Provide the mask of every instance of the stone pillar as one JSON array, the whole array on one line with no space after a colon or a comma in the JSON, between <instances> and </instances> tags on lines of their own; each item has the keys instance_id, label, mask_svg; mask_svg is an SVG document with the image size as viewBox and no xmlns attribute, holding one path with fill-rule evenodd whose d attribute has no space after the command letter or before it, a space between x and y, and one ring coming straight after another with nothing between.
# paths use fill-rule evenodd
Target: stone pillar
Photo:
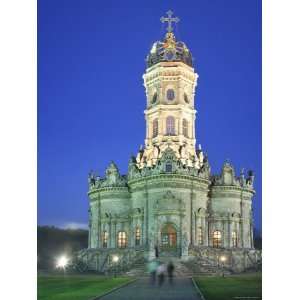
<instances>
[{"instance_id":1,"label":"stone pillar","mask_svg":"<svg viewBox=\"0 0 300 300\"><path fill-rule=\"evenodd\" d=\"M244 248L244 243L243 228L243 219L240 219L239 223L238 224L239 231L240 247L243 248Z\"/></svg>"},{"instance_id":2,"label":"stone pillar","mask_svg":"<svg viewBox=\"0 0 300 300\"><path fill-rule=\"evenodd\" d=\"M253 222L252 220L250 227L251 225L250 238L250 243L252 250L254 248L253 233Z\"/></svg>"},{"instance_id":3,"label":"stone pillar","mask_svg":"<svg viewBox=\"0 0 300 300\"><path fill-rule=\"evenodd\" d=\"M89 225L88 236L88 248L91 248L91 221L89 221Z\"/></svg>"},{"instance_id":4,"label":"stone pillar","mask_svg":"<svg viewBox=\"0 0 300 300\"><path fill-rule=\"evenodd\" d=\"M228 236L227 231L226 221L224 220L222 220L221 223L223 235L222 242L223 247L226 248L227 246L227 240Z\"/></svg>"},{"instance_id":5,"label":"stone pillar","mask_svg":"<svg viewBox=\"0 0 300 300\"><path fill-rule=\"evenodd\" d=\"M228 248L231 248L232 246L232 238L231 240L232 232L232 222L229 218L228 223Z\"/></svg>"},{"instance_id":6,"label":"stone pillar","mask_svg":"<svg viewBox=\"0 0 300 300\"><path fill-rule=\"evenodd\" d=\"M193 212L191 216L191 228L190 243L191 245L195 245L197 244L197 240L195 236L196 232L196 221L195 217L196 219L194 212Z\"/></svg>"},{"instance_id":7,"label":"stone pillar","mask_svg":"<svg viewBox=\"0 0 300 300\"><path fill-rule=\"evenodd\" d=\"M109 238L108 243L108 247L111 248L113 247L113 233L112 224L112 220L110 219L108 224L109 228L109 233L108 240Z\"/></svg>"},{"instance_id":8,"label":"stone pillar","mask_svg":"<svg viewBox=\"0 0 300 300\"><path fill-rule=\"evenodd\" d=\"M174 119L176 120L177 126L175 124L175 134L178 135L182 134L182 123L180 118L179 118Z\"/></svg>"},{"instance_id":9,"label":"stone pillar","mask_svg":"<svg viewBox=\"0 0 300 300\"><path fill-rule=\"evenodd\" d=\"M205 222L204 220L205 226L205 227L203 231L204 237L204 246L208 246L209 244L209 227L208 218L209 217L205 216Z\"/></svg>"},{"instance_id":10,"label":"stone pillar","mask_svg":"<svg viewBox=\"0 0 300 300\"><path fill-rule=\"evenodd\" d=\"M116 248L116 238L117 240L116 231L116 222L117 221L113 220L111 222L111 238L110 240L111 248Z\"/></svg>"},{"instance_id":11,"label":"stone pillar","mask_svg":"<svg viewBox=\"0 0 300 300\"><path fill-rule=\"evenodd\" d=\"M195 136L195 125L194 127L195 121L195 116L193 116L193 121L191 125L192 129L192 137L194 140Z\"/></svg>"},{"instance_id":12,"label":"stone pillar","mask_svg":"<svg viewBox=\"0 0 300 300\"><path fill-rule=\"evenodd\" d=\"M103 237L103 233L104 229L103 231L103 226L100 222L99 227L99 234L98 232L99 237L99 241L98 248L102 248Z\"/></svg>"},{"instance_id":13,"label":"stone pillar","mask_svg":"<svg viewBox=\"0 0 300 300\"><path fill-rule=\"evenodd\" d=\"M135 247L135 233L136 223L136 219L134 216L130 221L129 226L129 230L128 235L129 233L128 240L128 246L131 247Z\"/></svg>"},{"instance_id":14,"label":"stone pillar","mask_svg":"<svg viewBox=\"0 0 300 300\"><path fill-rule=\"evenodd\" d=\"M194 219L193 217L194 225L194 236L193 234L194 240L194 244L197 245L199 244L198 241L199 220L199 216L195 213L194 214Z\"/></svg>"}]
</instances>

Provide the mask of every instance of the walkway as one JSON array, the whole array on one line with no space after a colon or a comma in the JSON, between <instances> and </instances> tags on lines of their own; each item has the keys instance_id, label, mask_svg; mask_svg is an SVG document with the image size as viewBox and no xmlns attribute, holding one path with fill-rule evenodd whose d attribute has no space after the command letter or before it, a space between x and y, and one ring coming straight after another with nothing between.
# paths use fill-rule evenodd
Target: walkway
<instances>
[{"instance_id":1,"label":"walkway","mask_svg":"<svg viewBox=\"0 0 300 300\"><path fill-rule=\"evenodd\" d=\"M166 280L162 287L155 286L151 286L148 278L141 278L136 281L105 296L98 299L105 300L165 300L199 300L200 298L192 282L191 278L174 278L174 282L172 287Z\"/></svg>"}]
</instances>

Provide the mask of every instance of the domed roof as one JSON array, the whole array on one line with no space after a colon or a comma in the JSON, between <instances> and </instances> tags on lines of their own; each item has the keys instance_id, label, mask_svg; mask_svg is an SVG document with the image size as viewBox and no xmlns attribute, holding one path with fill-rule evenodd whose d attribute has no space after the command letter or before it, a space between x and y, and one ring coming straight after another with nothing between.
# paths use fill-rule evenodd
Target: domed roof
<instances>
[{"instance_id":1,"label":"domed roof","mask_svg":"<svg viewBox=\"0 0 300 300\"><path fill-rule=\"evenodd\" d=\"M167 32L163 41L156 41L153 45L146 59L147 65L148 68L160 62L180 61L192 67L193 65L193 61L191 53L183 41L177 41L173 32Z\"/></svg>"}]
</instances>

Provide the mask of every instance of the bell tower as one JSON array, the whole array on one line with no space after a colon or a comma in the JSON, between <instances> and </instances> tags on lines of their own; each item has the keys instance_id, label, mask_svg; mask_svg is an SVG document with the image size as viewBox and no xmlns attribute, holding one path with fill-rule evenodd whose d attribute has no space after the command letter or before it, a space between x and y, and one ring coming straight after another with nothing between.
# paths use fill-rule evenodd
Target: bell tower
<instances>
[{"instance_id":1,"label":"bell tower","mask_svg":"<svg viewBox=\"0 0 300 300\"><path fill-rule=\"evenodd\" d=\"M172 23L179 23L179 18L172 17L172 11L167 12L168 17L162 17L161 22L168 22L167 32L163 40L154 43L147 58L147 68L143 76L147 102L145 113L146 125L146 131L145 146L141 148L137 156L137 164L139 168L155 166L157 160L167 148L171 148L184 165L191 167L200 168L203 162L203 154L200 148L196 151L195 127L196 111L194 107L195 90L198 76L195 72L193 66L192 56L185 43L176 40L173 30Z\"/></svg>"}]
</instances>

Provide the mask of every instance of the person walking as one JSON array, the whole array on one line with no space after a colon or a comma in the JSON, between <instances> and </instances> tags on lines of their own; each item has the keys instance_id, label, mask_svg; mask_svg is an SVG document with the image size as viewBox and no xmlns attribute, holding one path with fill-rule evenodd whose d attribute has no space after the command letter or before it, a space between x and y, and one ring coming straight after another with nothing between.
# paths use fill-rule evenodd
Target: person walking
<instances>
[{"instance_id":1,"label":"person walking","mask_svg":"<svg viewBox=\"0 0 300 300\"><path fill-rule=\"evenodd\" d=\"M166 269L165 265L162 263L158 266L157 270L158 280L158 284L160 288L164 282L164 278Z\"/></svg>"},{"instance_id":2,"label":"person walking","mask_svg":"<svg viewBox=\"0 0 300 300\"><path fill-rule=\"evenodd\" d=\"M173 262L171 261L170 260L167 266L167 269L169 281L169 285L170 283L172 286L173 282L173 273L175 268Z\"/></svg>"},{"instance_id":3,"label":"person walking","mask_svg":"<svg viewBox=\"0 0 300 300\"><path fill-rule=\"evenodd\" d=\"M159 263L155 260L153 260L148 263L148 270L150 274L150 283L153 285L155 285L156 279L156 275L158 264Z\"/></svg>"},{"instance_id":4,"label":"person walking","mask_svg":"<svg viewBox=\"0 0 300 300\"><path fill-rule=\"evenodd\" d=\"M155 257L158 258L159 256L159 250L157 245L155 245Z\"/></svg>"}]
</instances>

